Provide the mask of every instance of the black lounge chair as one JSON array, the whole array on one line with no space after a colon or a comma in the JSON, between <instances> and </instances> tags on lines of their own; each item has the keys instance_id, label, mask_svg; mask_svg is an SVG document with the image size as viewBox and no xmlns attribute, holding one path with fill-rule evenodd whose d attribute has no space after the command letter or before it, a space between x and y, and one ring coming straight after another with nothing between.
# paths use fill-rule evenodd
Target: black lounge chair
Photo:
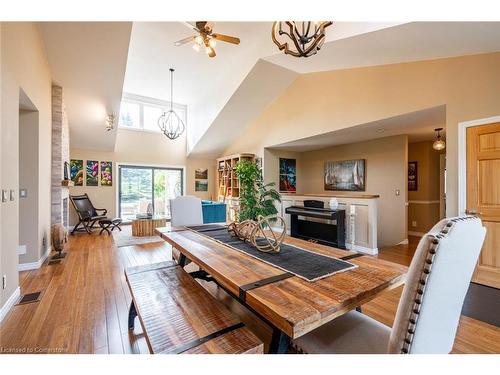
<instances>
[{"instance_id":1,"label":"black lounge chair","mask_svg":"<svg viewBox=\"0 0 500 375\"><path fill-rule=\"evenodd\" d=\"M99 209L94 207L87 194L81 195L70 195L70 199L77 213L79 218L79 223L72 229L71 235L78 231L84 231L91 235L94 226L99 220L106 219L107 209ZM79 228L81 224L83 228Z\"/></svg>"}]
</instances>

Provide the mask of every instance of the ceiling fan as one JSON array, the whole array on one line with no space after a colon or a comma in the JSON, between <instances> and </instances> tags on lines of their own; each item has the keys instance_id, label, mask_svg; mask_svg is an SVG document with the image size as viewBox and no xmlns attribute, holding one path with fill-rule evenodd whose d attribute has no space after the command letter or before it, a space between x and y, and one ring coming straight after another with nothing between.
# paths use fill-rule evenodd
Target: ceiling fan
<instances>
[{"instance_id":1,"label":"ceiling fan","mask_svg":"<svg viewBox=\"0 0 500 375\"><path fill-rule=\"evenodd\" d=\"M240 42L239 38L213 32L214 22L200 21L196 21L194 27L192 24L185 22L182 23L197 33L196 35L190 36L175 42L174 45L177 46L183 45L190 42L194 42L193 47L198 52L203 45L206 52L209 57L215 57L216 55L215 49L216 41L220 41L238 45Z\"/></svg>"}]
</instances>

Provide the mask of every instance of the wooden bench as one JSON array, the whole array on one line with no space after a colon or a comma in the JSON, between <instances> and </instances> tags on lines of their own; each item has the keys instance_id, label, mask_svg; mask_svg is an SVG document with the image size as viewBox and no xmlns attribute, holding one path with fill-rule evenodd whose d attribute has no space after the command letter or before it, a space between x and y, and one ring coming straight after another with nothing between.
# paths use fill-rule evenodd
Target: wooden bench
<instances>
[{"instance_id":1,"label":"wooden bench","mask_svg":"<svg viewBox=\"0 0 500 375\"><path fill-rule=\"evenodd\" d=\"M211 353L231 354L246 353L263 353L263 343L232 313L220 302L211 295L174 261L169 261L155 264L127 268L124 273L132 295L132 301L129 313L129 329L133 330L135 317L139 317L150 352L167 354L196 353L206 354Z\"/></svg>"}]
</instances>

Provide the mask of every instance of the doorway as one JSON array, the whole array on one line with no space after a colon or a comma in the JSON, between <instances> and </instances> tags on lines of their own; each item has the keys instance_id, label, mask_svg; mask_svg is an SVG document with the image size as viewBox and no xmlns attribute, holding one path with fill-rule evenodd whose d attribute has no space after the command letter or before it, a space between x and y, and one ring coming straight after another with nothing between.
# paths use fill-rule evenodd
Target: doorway
<instances>
[{"instance_id":1,"label":"doorway","mask_svg":"<svg viewBox=\"0 0 500 375\"><path fill-rule=\"evenodd\" d=\"M165 216L168 221L171 217L170 212L170 200L183 194L184 190L184 168L155 167L149 166L125 165L119 165L119 188L118 199L119 215L125 222L136 218L136 214L145 214L150 203L156 215Z\"/></svg>"},{"instance_id":2,"label":"doorway","mask_svg":"<svg viewBox=\"0 0 500 375\"><path fill-rule=\"evenodd\" d=\"M39 231L38 209L39 205L39 190L38 186L39 176L39 113L36 107L24 91L20 88L19 101L19 157L18 161L19 177L19 220L18 224L19 228L19 238L18 247L19 263L22 267L31 267L44 256L46 243L42 243Z\"/></svg>"},{"instance_id":3,"label":"doorway","mask_svg":"<svg viewBox=\"0 0 500 375\"><path fill-rule=\"evenodd\" d=\"M485 239L473 278L474 282L496 288L500 288L500 248L498 244L500 236L500 119L497 123L467 127L466 132L466 199L465 214L475 215L481 218L483 225L487 231Z\"/></svg>"}]
</instances>

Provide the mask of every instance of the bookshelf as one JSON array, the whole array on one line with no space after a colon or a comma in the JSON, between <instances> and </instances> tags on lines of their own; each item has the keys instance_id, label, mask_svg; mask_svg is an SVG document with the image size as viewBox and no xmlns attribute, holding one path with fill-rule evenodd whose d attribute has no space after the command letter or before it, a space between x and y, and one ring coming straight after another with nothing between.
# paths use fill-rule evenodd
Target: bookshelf
<instances>
[{"instance_id":1,"label":"bookshelf","mask_svg":"<svg viewBox=\"0 0 500 375\"><path fill-rule=\"evenodd\" d=\"M217 197L218 201L226 203L228 210L228 220L232 221L235 220L235 212L237 211L239 204L239 181L235 171L237 163L241 160L255 161L255 154L243 153L240 154L236 154L223 157L217 159Z\"/></svg>"}]
</instances>

